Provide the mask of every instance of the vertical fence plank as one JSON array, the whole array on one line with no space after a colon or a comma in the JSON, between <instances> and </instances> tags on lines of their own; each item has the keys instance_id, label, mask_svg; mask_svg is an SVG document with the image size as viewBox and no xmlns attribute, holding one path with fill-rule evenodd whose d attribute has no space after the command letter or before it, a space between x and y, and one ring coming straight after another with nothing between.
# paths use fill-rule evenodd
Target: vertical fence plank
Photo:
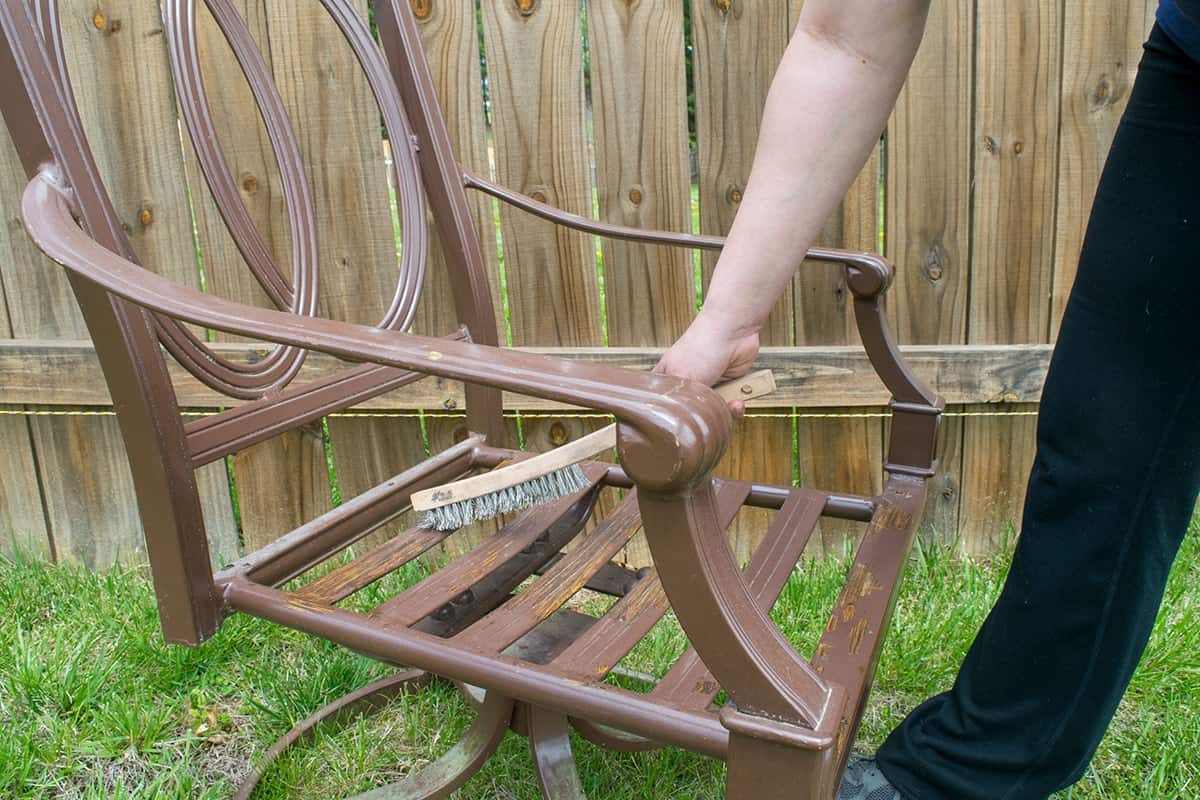
<instances>
[{"instance_id":1,"label":"vertical fence plank","mask_svg":"<svg viewBox=\"0 0 1200 800\"><path fill-rule=\"evenodd\" d=\"M486 177L492 174L488 156L487 123L485 114L475 10L471 3L457 2L413 4L425 52L455 154L464 167ZM456 267L447 264L438 237L430 225L430 253L422 296L413 332L428 335L445 335L456 328L458 321L450 286L449 270ZM483 255L488 268L497 324L504 326L503 304L500 288L496 229L493 201L482 193L470 193L468 200L475 218Z\"/></svg>"},{"instance_id":2,"label":"vertical fence plank","mask_svg":"<svg viewBox=\"0 0 1200 800\"><path fill-rule=\"evenodd\" d=\"M300 14L293 3L271 0L268 19L272 67L286 108L292 117L315 200L321 270L320 315L373 326L384 316L398 279L397 240L392 219L377 105L355 56L330 16L318 7ZM422 460L425 454L419 428L404 419L334 416L328 420L333 462L342 498L349 499ZM398 530L408 519L388 524L375 535L376 540ZM354 3L365 21L368 10L365 0Z\"/></svg>"},{"instance_id":3,"label":"vertical fence plank","mask_svg":"<svg viewBox=\"0 0 1200 800\"><path fill-rule=\"evenodd\" d=\"M241 197L282 273L291 274L290 235L279 176L271 147L252 95L224 37L203 4L198 4L198 37L200 57L218 138L233 175L241 188ZM244 547L255 550L331 506L322 430L315 425L292 431L239 452L231 459L237 488ZM221 296L264 307L271 305L245 264L216 209L188 142L186 148L188 175L207 289ZM263 0L235 0L235 4L270 65L269 5ZM238 338L217 333L217 340L225 341Z\"/></svg>"},{"instance_id":4,"label":"vertical fence plank","mask_svg":"<svg viewBox=\"0 0 1200 800\"><path fill-rule=\"evenodd\" d=\"M1157 3L1134 0L1107 0L1085 3L1075 0L1065 0L1062 99L1062 118L1059 137L1058 196L1050 340L1056 339L1061 318L1075 276L1080 249L1100 174L1131 90L1142 45L1151 26Z\"/></svg>"},{"instance_id":5,"label":"vertical fence plank","mask_svg":"<svg viewBox=\"0 0 1200 800\"><path fill-rule=\"evenodd\" d=\"M682 4L630 4L622 0L590 0L587 5L591 72L593 128L595 136L596 178L600 218L610 223L663 230L688 231L691 225L686 84L684 49L684 8ZM678 248L659 248L607 239L603 246L608 343L616 346L669 345L682 333L696 312L691 252Z\"/></svg>"},{"instance_id":6,"label":"vertical fence plank","mask_svg":"<svg viewBox=\"0 0 1200 800\"><path fill-rule=\"evenodd\" d=\"M886 248L898 269L888 297L888 314L901 344L966 343L970 238L970 188L971 182L974 15L973 3L936 3L930 10L924 39L897 103L887 136L887 199ZM937 472L931 486L922 527L937 539L948 543L957 535L962 463L962 419L945 417L940 431Z\"/></svg>"},{"instance_id":7,"label":"vertical fence plank","mask_svg":"<svg viewBox=\"0 0 1200 800\"><path fill-rule=\"evenodd\" d=\"M691 8L700 219L702 233L724 235L730 228L748 180L767 92L788 40L788 4L739 1L725 4L693 0ZM793 476L792 421L786 418L756 417L735 422L729 451L716 471L721 475L790 484ZM729 529L736 553L742 556L752 551L765 529L770 513L754 509L741 511ZM792 292L790 285L766 322L760 337L763 345L789 345L793 343ZM715 266L716 256L707 253L702 259L705 288Z\"/></svg>"},{"instance_id":8,"label":"vertical fence plank","mask_svg":"<svg viewBox=\"0 0 1200 800\"><path fill-rule=\"evenodd\" d=\"M827 409L833 418L799 418L796 425L800 482L817 487L871 495L882 491L883 421L875 416L857 416L863 409ZM859 341L844 271L829 264L804 263L794 282L795 341L797 345L830 345L853 344ZM816 244L858 250L879 251L880 151L876 149L819 235ZM826 552L841 553L845 538L858 536L864 528L860 524L823 518L813 542ZM802 0L789 0L789 31L797 24L803 4ZM822 413L814 408L808 413Z\"/></svg>"},{"instance_id":9,"label":"vertical fence plank","mask_svg":"<svg viewBox=\"0 0 1200 800\"><path fill-rule=\"evenodd\" d=\"M629 4L621 0L589 0L587 5L598 204L600 218L614 224L673 231L691 230L690 170L683 4ZM604 285L608 343L615 346L669 345L683 332L695 314L695 291L692 252L683 249L655 247L613 240L603 240ZM622 556L626 563L642 565L652 563L642 533L627 546ZM608 421L587 426L593 430Z\"/></svg>"},{"instance_id":10,"label":"vertical fence plank","mask_svg":"<svg viewBox=\"0 0 1200 800\"><path fill-rule=\"evenodd\" d=\"M1053 262L1062 23L1060 4L1051 0L1019 0L1010 4L980 4L977 14L975 157L973 252L968 339L969 344L1044 342L1048 336ZM973 417L964 420L962 501L959 518L963 544L969 553L985 553L1011 523L1018 522L1034 448L1034 417Z\"/></svg>"},{"instance_id":11,"label":"vertical fence plank","mask_svg":"<svg viewBox=\"0 0 1200 800\"><path fill-rule=\"evenodd\" d=\"M592 217L591 181L585 128L580 5L572 2L502 3L482 3L498 182L510 188L576 214ZM556 227L504 206L501 215L513 345L596 345L602 342L594 238Z\"/></svg>"},{"instance_id":12,"label":"vertical fence plank","mask_svg":"<svg viewBox=\"0 0 1200 800\"><path fill-rule=\"evenodd\" d=\"M184 190L184 169L177 131L176 107L161 18L154 7L126 0L101 4L101 13L82 13L63 20L76 97L98 166L142 265L190 288L201 288L189 198ZM228 563L238 556L238 539L225 463L213 463L195 472L209 538L210 554L214 564ZM97 82L94 92L79 86L84 75ZM87 536L105 535L91 530ZM72 31L82 39L70 39Z\"/></svg>"},{"instance_id":13,"label":"vertical fence plank","mask_svg":"<svg viewBox=\"0 0 1200 800\"><path fill-rule=\"evenodd\" d=\"M52 554L49 529L42 502L29 417L3 414L0 418L0 475L4 476L0 500L0 552L8 553L13 547L27 548L33 553ZM10 290L10 284L19 287L28 281L37 280L41 273L54 274L62 270L38 253L24 231L19 218L19 201L26 179L6 126L0 125L0 218L3 222L3 234L0 238L0 318L0 338L13 338L14 329L7 309L22 296ZM23 411L24 406L0 406L3 411Z\"/></svg>"}]
</instances>

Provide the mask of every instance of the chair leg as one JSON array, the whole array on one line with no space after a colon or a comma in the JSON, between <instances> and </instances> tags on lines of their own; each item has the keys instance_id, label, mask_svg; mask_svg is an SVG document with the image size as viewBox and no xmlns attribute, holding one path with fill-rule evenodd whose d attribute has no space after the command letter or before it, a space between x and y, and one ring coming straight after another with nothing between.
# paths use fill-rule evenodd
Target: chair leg
<instances>
[{"instance_id":1,"label":"chair leg","mask_svg":"<svg viewBox=\"0 0 1200 800\"><path fill-rule=\"evenodd\" d=\"M447 797L477 772L498 747L508 730L514 707L514 701L493 691L488 693L476 719L462 739L448 752L419 771L411 774L399 781L356 796L350 800L439 800Z\"/></svg>"},{"instance_id":2,"label":"chair leg","mask_svg":"<svg viewBox=\"0 0 1200 800\"><path fill-rule=\"evenodd\" d=\"M529 706L529 739L535 762L539 785L544 800L587 800L579 778L569 738L567 717L563 714L534 706Z\"/></svg>"},{"instance_id":3,"label":"chair leg","mask_svg":"<svg viewBox=\"0 0 1200 800\"><path fill-rule=\"evenodd\" d=\"M808 750L742 735L731 732L727 763L726 800L834 800L840 781L840 775L836 774L837 761L833 750Z\"/></svg>"}]
</instances>

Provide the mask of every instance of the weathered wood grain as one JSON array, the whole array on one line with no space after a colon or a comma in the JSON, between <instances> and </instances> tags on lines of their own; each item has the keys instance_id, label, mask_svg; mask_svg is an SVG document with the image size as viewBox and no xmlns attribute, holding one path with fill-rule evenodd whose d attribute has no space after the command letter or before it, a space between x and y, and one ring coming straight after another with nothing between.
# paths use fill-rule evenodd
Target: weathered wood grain
<instances>
[{"instance_id":1,"label":"weathered wood grain","mask_svg":"<svg viewBox=\"0 0 1200 800\"><path fill-rule=\"evenodd\" d=\"M623 0L588 0L588 12L596 182L600 219L615 224L672 231L691 231L691 211L683 4L628 3ZM669 345L684 331L696 312L691 252L678 248L664 248L614 240L602 241L608 342L615 345Z\"/></svg>"},{"instance_id":2,"label":"weathered wood grain","mask_svg":"<svg viewBox=\"0 0 1200 800\"><path fill-rule=\"evenodd\" d=\"M951 403L1037 402L1052 350L1049 345L924 345L900 348L913 370ZM777 387L775 394L748 403L751 409L782 407L881 406L890 398L861 349L855 346L762 348L756 366L774 371ZM90 341L0 340L0 403L35 403L46 406L71 405L105 406L111 404ZM461 383L435 378L428 378L361 404L358 410L459 410L464 402ZM662 348L551 348L518 348L523 351L582 360L628 369L649 370L662 354ZM182 405L193 408L235 407L237 403L203 386L179 367L172 367ZM571 406L534 397L505 393L505 408L532 411L561 411ZM316 380L329 376L345 365L334 358L314 354L307 362L299 380ZM238 344L215 345L213 350L236 362L254 359L255 346Z\"/></svg>"},{"instance_id":3,"label":"weathered wood grain","mask_svg":"<svg viewBox=\"0 0 1200 800\"><path fill-rule=\"evenodd\" d=\"M280 179L272 148L249 87L226 41L204 4L197 4L198 52L219 143L240 190L241 199L281 273L291 275L291 239ZM330 506L328 480L322 493L312 494L313 475L326 468L323 447L313 447L302 432L289 432L278 439L241 452L230 462L237 493L244 546L251 550L263 544ZM193 204L198 248L204 269L206 289L218 295L261 307L273 307L239 253L212 199L188 138L183 136L188 188ZM268 65L271 61L269 22L271 0L234 0ZM218 332L217 341L235 341L240 338ZM275 498L276 485L286 485Z\"/></svg>"},{"instance_id":4,"label":"weathered wood grain","mask_svg":"<svg viewBox=\"0 0 1200 800\"><path fill-rule=\"evenodd\" d=\"M539 2L526 5L511 3L482 3L498 183L578 215L592 216L592 188L585 126L580 4L567 2ZM533 218L507 206L500 211L513 344L521 345L597 345L602 341L594 239Z\"/></svg>"},{"instance_id":5,"label":"weathered wood grain","mask_svg":"<svg viewBox=\"0 0 1200 800\"><path fill-rule=\"evenodd\" d=\"M968 343L1045 343L1049 334L1055 234L1062 29L1061 5L1037 0L1020 0L1002 5L980 4L977 15L973 246ZM1024 418L969 419L964 420L962 501L960 508L960 541L967 552L980 552L995 541L999 520L1019 520L1025 481L1033 456L1032 425Z\"/></svg>"},{"instance_id":6,"label":"weathered wood grain","mask_svg":"<svg viewBox=\"0 0 1200 800\"><path fill-rule=\"evenodd\" d=\"M788 4L781 2L749 2L715 3L704 0L692 0L691 9L700 225L701 233L724 235L729 231L748 182L768 90L786 46L790 30ZM768 418L739 421L728 452L716 471L720 475L741 480L770 476L790 482L793 470L792 421ZM794 343L794 288L790 284L766 321L760 335L763 345L787 346ZM769 523L771 513L760 509L742 509L727 530L736 550L743 556L752 551ZM702 255L703 282L706 289L717 261L716 253ZM786 401L776 395L774 402L781 405Z\"/></svg>"},{"instance_id":7,"label":"weathered wood grain","mask_svg":"<svg viewBox=\"0 0 1200 800\"><path fill-rule=\"evenodd\" d=\"M315 202L321 270L319 309L321 316L363 324L376 324L382 319L395 290L398 273L397 244L389 198L387 170L380 141L378 107L355 56L330 16L315 6L310 13L298 13L293 3L273 2L268 5L271 63L286 108L293 121ZM425 458L419 430L401 420L329 418L328 425L333 464L342 499L351 499ZM373 534L367 547L407 526L409 520L401 518ZM354 7L366 20L367 1L356 0ZM401 232L404 239L424 232Z\"/></svg>"},{"instance_id":8,"label":"weathered wood grain","mask_svg":"<svg viewBox=\"0 0 1200 800\"><path fill-rule=\"evenodd\" d=\"M4 476L0 496L0 552L9 552L15 545L37 553L51 554L51 541L42 502L29 419L17 416L0 416L0 475ZM19 197L25 178L6 126L0 126L0 220L3 224L4 235L0 237L0 300L0 343L13 336L13 328L7 308L11 303L8 281L13 281L19 287L25 274L32 278L39 272L58 272L57 267L39 255L24 233L19 217ZM0 403L0 411L20 411L24 406ZM6 385L0 378L0 387Z\"/></svg>"},{"instance_id":9,"label":"weathered wood grain","mask_svg":"<svg viewBox=\"0 0 1200 800\"><path fill-rule=\"evenodd\" d=\"M1142 44L1153 22L1157 3L1144 0L1104 0L1086 3L1075 0L1064 3L1062 99L1057 190L1057 211L1054 272L1050 316L1050 340L1055 339L1076 270L1086 225L1102 169L1133 84Z\"/></svg>"},{"instance_id":10,"label":"weathered wood grain","mask_svg":"<svg viewBox=\"0 0 1200 800\"><path fill-rule=\"evenodd\" d=\"M905 344L956 344L966 342L971 221L974 5L961 3L935 3L930 9L924 38L888 127L887 154L886 250L897 266L896 278L888 295L887 313L899 341ZM962 463L962 421L948 418L940 430L937 464L921 528L941 541L953 538L957 532Z\"/></svg>"}]
</instances>

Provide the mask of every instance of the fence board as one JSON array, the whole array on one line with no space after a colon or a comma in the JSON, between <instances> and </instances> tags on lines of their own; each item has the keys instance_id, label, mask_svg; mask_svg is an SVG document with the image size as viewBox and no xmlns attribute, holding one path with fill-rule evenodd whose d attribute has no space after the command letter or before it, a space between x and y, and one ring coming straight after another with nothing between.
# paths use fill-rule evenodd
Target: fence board
<instances>
[{"instance_id":1,"label":"fence board","mask_svg":"<svg viewBox=\"0 0 1200 800\"><path fill-rule=\"evenodd\" d=\"M315 200L319 242L319 262L322 266L319 312L324 317L374 325L385 315L398 278L397 245L389 200L387 175L377 122L379 111L357 60L330 16L315 7L311 13L297 13L293 3L271 2L268 20L272 66L285 105L293 120ZM329 418L328 425L334 467L343 500L353 497L424 459L420 430L408 425L396 425L397 420ZM375 535L377 540L400 529L403 519L385 526ZM365 20L368 11L365 0L353 3Z\"/></svg>"},{"instance_id":2,"label":"fence board","mask_svg":"<svg viewBox=\"0 0 1200 800\"><path fill-rule=\"evenodd\" d=\"M1031 0L1022 0L1002 5L982 4L977 11L974 238L968 342L974 344L1001 342L1030 343L1046 341L1049 329L1054 237L1062 23L1060 4ZM962 504L960 510L962 545L971 553L985 552L999 525L1019 520L1025 481L1034 454L1034 426L1025 418L965 419L964 424Z\"/></svg>"},{"instance_id":3,"label":"fence board","mask_svg":"<svg viewBox=\"0 0 1200 800\"><path fill-rule=\"evenodd\" d=\"M584 216L592 217L591 183L588 166L590 160L585 133L580 4L540 2L526 5L515 3L482 3L498 182L533 198ZM599 344L602 338L593 237L561 229L504 206L500 213L513 345L574 345Z\"/></svg>"},{"instance_id":4,"label":"fence board","mask_svg":"<svg viewBox=\"0 0 1200 800\"><path fill-rule=\"evenodd\" d=\"M1055 257L1049 339L1057 338L1058 329L1075 274L1083 238L1100 174L1131 90L1142 45L1151 26L1157 3L1110 0L1084 3L1077 0L1067 0L1064 10L1064 41L1062 92L1062 119L1060 127Z\"/></svg>"},{"instance_id":5,"label":"fence board","mask_svg":"<svg viewBox=\"0 0 1200 800\"><path fill-rule=\"evenodd\" d=\"M887 141L887 195L886 250L897 266L896 278L888 296L888 313L899 341L906 344L965 343L966 335L971 222L970 191L971 182L974 6L966 3L937 3L931 7L924 38L889 125ZM946 541L958 531L959 490L962 477L962 421L946 418L940 431L937 471L931 485L922 527Z\"/></svg>"},{"instance_id":6,"label":"fence board","mask_svg":"<svg viewBox=\"0 0 1200 800\"><path fill-rule=\"evenodd\" d=\"M614 224L673 231L691 230L690 176L684 46L684 6L680 4L630 4L622 0L588 0L588 21L597 189L600 219ZM670 345L685 329L695 314L695 292L691 251L607 240L603 242L604 287L608 342L614 345Z\"/></svg>"},{"instance_id":7,"label":"fence board","mask_svg":"<svg viewBox=\"0 0 1200 800\"><path fill-rule=\"evenodd\" d=\"M787 4L740 2L725 4L694 0L691 5L700 223L701 233L723 235L728 232L747 184L768 89L787 44L789 29ZM716 471L719 475L744 478L753 477L790 483L793 475L792 424L789 419L754 419L737 422L728 452ZM760 336L763 345L791 345L794 339L792 309L793 291L790 285L766 322ZM751 551L766 528L771 512L755 509L740 512L728 530L738 553ZM706 291L717 257L708 252L702 258L704 284Z\"/></svg>"},{"instance_id":8,"label":"fence board","mask_svg":"<svg viewBox=\"0 0 1200 800\"><path fill-rule=\"evenodd\" d=\"M14 546L25 547L36 553L52 553L48 527L42 503L29 420L21 416L0 416L0 473L4 476L3 489L0 493L0 552L9 552ZM0 126L0 218L3 222L4 237L0 237L0 300L0 344L14 335L8 309L11 302L6 288L9 281L19 282L25 277L18 273L56 270L57 268L39 255L24 232L19 219L19 197L25 178L6 126ZM0 411L20 411L24 406L0 402Z\"/></svg>"},{"instance_id":9,"label":"fence board","mask_svg":"<svg viewBox=\"0 0 1200 800\"><path fill-rule=\"evenodd\" d=\"M799 419L796 426L800 481L804 485L870 495L882 491L884 426L879 418L849 418L845 419ZM794 282L796 345L839 345L859 342L845 271L827 264L803 263ZM876 148L819 235L815 244L876 252L880 249L880 191L881 151ZM840 554L845 537L858 537L864 528L859 524L840 520L821 519L812 546ZM803 0L789 0L790 16L789 25L793 29L798 22ZM844 414L849 409L830 409Z\"/></svg>"},{"instance_id":10,"label":"fence board","mask_svg":"<svg viewBox=\"0 0 1200 800\"><path fill-rule=\"evenodd\" d=\"M438 93L452 144L458 158L468 169L485 176L493 174L489 162L476 15L473 4L458 2L414 6L433 81ZM430 252L424 288L413 330L425 335L445 335L458 325L449 279L449 267L432 223L430 227ZM496 243L497 237L492 199L480 194L470 194L468 198L476 223L482 251L488 268L497 323L502 326L504 321ZM437 453L462 440L467 434L465 420L442 417L426 417L426 432L430 453ZM422 435L419 419L395 420L396 438L413 448L414 436L419 443ZM484 532L494 531L494 527L479 526L456 537L453 544L460 547L473 541ZM446 399L438 398L425 404L426 408L446 408ZM415 522L415 514L407 511L400 519L407 524ZM465 400L461 395L452 401L455 408L463 408Z\"/></svg>"},{"instance_id":11,"label":"fence board","mask_svg":"<svg viewBox=\"0 0 1200 800\"><path fill-rule=\"evenodd\" d=\"M913 370L951 403L1037 402L1052 348L1048 345L944 346L932 345L900 348ZM795 348L769 347L761 349L757 363L775 372L777 392L749 403L751 409L785 406L819 407L834 406L884 406L890 398L859 345L832 347ZM40 405L111 405L91 342L42 340L0 341L0 403L36 403ZM461 408L464 400L461 384L431 377L358 405L357 410ZM662 348L550 348L522 348L520 350L634 369L649 370L661 356ZM171 370L182 403L192 407L217 407L227 405L228 399L202 385L176 365ZM573 407L566 404L504 392L505 409L532 411L562 411ZM332 357L316 354L307 360L300 379L307 381L326 378L345 366ZM217 344L214 351L235 362L248 362L258 347L244 344Z\"/></svg>"},{"instance_id":12,"label":"fence board","mask_svg":"<svg viewBox=\"0 0 1200 800\"><path fill-rule=\"evenodd\" d=\"M206 87L220 87L220 91L208 91L215 127L231 171L241 188L241 198L282 273L291 274L291 242L280 181L270 143L247 84L223 36L204 4L198 4L198 46ZM238 494L243 543L247 549L257 548L332 506L327 478L323 490L315 476L326 473L324 446L314 446L314 432L293 431L237 454L231 463ZM207 290L264 308L272 305L250 273L222 221L196 163L189 140L184 147ZM270 6L263 0L234 0L269 65L272 59L269 28ZM219 342L240 339L218 332Z\"/></svg>"}]
</instances>

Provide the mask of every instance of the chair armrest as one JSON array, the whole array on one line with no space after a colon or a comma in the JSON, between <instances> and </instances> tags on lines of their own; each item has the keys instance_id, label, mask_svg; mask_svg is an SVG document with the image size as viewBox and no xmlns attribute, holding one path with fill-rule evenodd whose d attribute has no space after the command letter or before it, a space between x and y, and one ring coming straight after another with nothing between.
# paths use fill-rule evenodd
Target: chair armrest
<instances>
[{"instance_id":1,"label":"chair armrest","mask_svg":"<svg viewBox=\"0 0 1200 800\"><path fill-rule=\"evenodd\" d=\"M535 200L464 169L463 179L464 187L479 190L526 212L563 226L605 237L658 245L713 250L721 250L725 244L725 237L661 231L599 222ZM894 275L894 266L886 259L878 254L831 248L813 247L806 252L805 258L814 261L843 264L848 271L848 283L855 295L861 297L873 297L883 293L890 285Z\"/></svg>"},{"instance_id":2,"label":"chair armrest","mask_svg":"<svg viewBox=\"0 0 1200 800\"><path fill-rule=\"evenodd\" d=\"M726 405L709 387L692 381L471 343L421 336L249 306L178 285L100 246L79 227L71 210L69 192L48 167L34 177L23 193L21 211L24 224L35 244L53 260L113 294L139 306L179 320L253 338L322 352L353 361L367 361L600 410L616 416L620 427L619 446L626 471L641 486L663 492L684 491L707 478L727 445L732 418Z\"/></svg>"}]
</instances>

